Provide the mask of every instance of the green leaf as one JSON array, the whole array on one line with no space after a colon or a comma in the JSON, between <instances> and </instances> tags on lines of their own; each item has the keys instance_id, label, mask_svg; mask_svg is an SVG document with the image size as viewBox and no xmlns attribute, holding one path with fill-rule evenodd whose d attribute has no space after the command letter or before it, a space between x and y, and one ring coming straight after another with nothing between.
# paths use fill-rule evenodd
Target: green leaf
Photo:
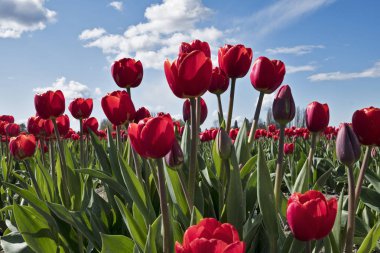
<instances>
[{"instance_id":1,"label":"green leaf","mask_svg":"<svg viewBox=\"0 0 380 253\"><path fill-rule=\"evenodd\" d=\"M179 171L174 170L170 169L165 169L165 176L167 184L168 191L173 202L179 206L182 212L185 216L189 216L190 211L181 185ZM165 162L164 166L168 167Z\"/></svg>"},{"instance_id":2,"label":"green leaf","mask_svg":"<svg viewBox=\"0 0 380 253\"><path fill-rule=\"evenodd\" d=\"M325 173L320 176L314 185L313 189L315 190L319 190L323 188L323 187L326 183L327 181L331 176L331 174L334 168L330 168L330 169L325 172Z\"/></svg>"},{"instance_id":3,"label":"green leaf","mask_svg":"<svg viewBox=\"0 0 380 253\"><path fill-rule=\"evenodd\" d=\"M1 245L4 251L4 253L34 253L34 252L27 244L20 233L18 232L13 232L1 237Z\"/></svg>"},{"instance_id":4,"label":"green leaf","mask_svg":"<svg viewBox=\"0 0 380 253\"><path fill-rule=\"evenodd\" d=\"M371 170L369 169L367 169L365 175L365 179L369 181L373 186L376 190L378 192L380 192L380 177L375 173Z\"/></svg>"},{"instance_id":5,"label":"green leaf","mask_svg":"<svg viewBox=\"0 0 380 253\"><path fill-rule=\"evenodd\" d=\"M296 180L294 184L293 191L294 192L304 193L305 192L308 190L309 180L308 164L308 160L305 160L304 164L299 174L298 175Z\"/></svg>"},{"instance_id":6,"label":"green leaf","mask_svg":"<svg viewBox=\"0 0 380 253\"><path fill-rule=\"evenodd\" d=\"M360 198L364 203L366 205L372 209L377 212L380 212L380 193L374 190L370 189L366 187L362 187Z\"/></svg>"},{"instance_id":7,"label":"green leaf","mask_svg":"<svg viewBox=\"0 0 380 253\"><path fill-rule=\"evenodd\" d=\"M190 225L195 225L199 223L203 218L202 214L200 212L194 205L193 207L192 214L191 218Z\"/></svg>"},{"instance_id":8,"label":"green leaf","mask_svg":"<svg viewBox=\"0 0 380 253\"><path fill-rule=\"evenodd\" d=\"M303 252L304 249L306 245L306 243L302 241L296 240L298 239L293 239L293 242L290 249L288 253L298 253Z\"/></svg>"},{"instance_id":9,"label":"green leaf","mask_svg":"<svg viewBox=\"0 0 380 253\"><path fill-rule=\"evenodd\" d=\"M147 241L144 249L144 253L157 253L157 251L155 242L156 232L158 232L153 230L155 229L152 229L152 226L149 226L147 238Z\"/></svg>"},{"instance_id":10,"label":"green leaf","mask_svg":"<svg viewBox=\"0 0 380 253\"><path fill-rule=\"evenodd\" d=\"M247 118L246 120L245 118L242 126L239 130L238 134L234 143L235 149L236 149L236 153L238 164L245 164L248 160L250 157L248 141L247 134L248 122Z\"/></svg>"},{"instance_id":11,"label":"green leaf","mask_svg":"<svg viewBox=\"0 0 380 253\"><path fill-rule=\"evenodd\" d=\"M218 177L219 179L221 175L221 171L223 168L223 161L221 157L219 155L217 148L216 141L213 141L212 148L212 155L216 171Z\"/></svg>"},{"instance_id":12,"label":"green leaf","mask_svg":"<svg viewBox=\"0 0 380 253\"><path fill-rule=\"evenodd\" d=\"M133 253L134 245L134 241L129 238L125 236L121 235L112 235L102 234L101 232L102 248L102 249L101 253L113 253L123 251L121 252L129 253Z\"/></svg>"},{"instance_id":13,"label":"green leaf","mask_svg":"<svg viewBox=\"0 0 380 253\"><path fill-rule=\"evenodd\" d=\"M376 246L378 243L379 238L380 240L380 223L377 223L369 232L365 238L358 251L356 252L359 253L365 253L372 252L372 251Z\"/></svg>"},{"instance_id":14,"label":"green leaf","mask_svg":"<svg viewBox=\"0 0 380 253\"><path fill-rule=\"evenodd\" d=\"M54 233L50 229L48 223L42 215L37 212L34 208L26 206L19 206L15 204L14 207L14 215L17 225L18 229L30 248L31 248L36 252L42 253L46 253L57 252L58 247L56 243L56 238L54 238Z\"/></svg>"},{"instance_id":15,"label":"green leaf","mask_svg":"<svg viewBox=\"0 0 380 253\"><path fill-rule=\"evenodd\" d=\"M342 215L344 196L344 189L343 189L340 195L338 202L337 213L334 225L331 233L330 234L330 239L332 246L339 249L341 248L342 236L342 229L344 229L345 229L345 226L342 228Z\"/></svg>"},{"instance_id":16,"label":"green leaf","mask_svg":"<svg viewBox=\"0 0 380 253\"><path fill-rule=\"evenodd\" d=\"M112 171L110 163L106 152L98 137L94 132L90 130L91 140L93 146L99 162L103 171L110 175L112 174Z\"/></svg>"}]
</instances>

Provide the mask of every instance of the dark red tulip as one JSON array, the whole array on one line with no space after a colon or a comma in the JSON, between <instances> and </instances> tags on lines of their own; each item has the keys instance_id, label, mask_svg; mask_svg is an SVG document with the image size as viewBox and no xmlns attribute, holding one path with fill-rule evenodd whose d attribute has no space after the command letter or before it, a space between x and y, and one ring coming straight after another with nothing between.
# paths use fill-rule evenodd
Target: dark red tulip
<instances>
[{"instance_id":1,"label":"dark red tulip","mask_svg":"<svg viewBox=\"0 0 380 253\"><path fill-rule=\"evenodd\" d=\"M286 72L284 62L277 60L271 60L265 57L261 56L254 62L250 76L251 83L253 87L257 90L266 94L270 94L274 92L281 84L284 78Z\"/></svg>"},{"instance_id":2,"label":"dark red tulip","mask_svg":"<svg viewBox=\"0 0 380 253\"><path fill-rule=\"evenodd\" d=\"M293 154L294 150L294 143L284 143L284 154L287 155Z\"/></svg>"},{"instance_id":3,"label":"dark red tulip","mask_svg":"<svg viewBox=\"0 0 380 253\"><path fill-rule=\"evenodd\" d=\"M169 114L165 115L152 118L146 118L138 123L139 124L133 123L129 124L128 133L132 146L137 153L142 156L148 158L160 158L165 156L171 149L175 140L174 129L173 123L171 118Z\"/></svg>"},{"instance_id":4,"label":"dark red tulip","mask_svg":"<svg viewBox=\"0 0 380 253\"><path fill-rule=\"evenodd\" d=\"M89 118L92 112L93 108L93 100L90 98L86 99L82 98L77 98L71 102L69 106L69 110L74 118L78 119Z\"/></svg>"},{"instance_id":5,"label":"dark red tulip","mask_svg":"<svg viewBox=\"0 0 380 253\"><path fill-rule=\"evenodd\" d=\"M284 126L293 120L295 116L295 105L291 90L289 86L285 85L280 88L275 97L273 102L272 109L273 116L276 122L277 122L281 125L285 125Z\"/></svg>"},{"instance_id":6,"label":"dark red tulip","mask_svg":"<svg viewBox=\"0 0 380 253\"><path fill-rule=\"evenodd\" d=\"M185 231L182 244L176 241L175 248L176 253L198 253L202 252L213 253L241 253L245 252L245 243L240 240L238 233L232 225L228 223L221 223L213 218L205 218L196 225L191 226Z\"/></svg>"},{"instance_id":7,"label":"dark red tulip","mask_svg":"<svg viewBox=\"0 0 380 253\"><path fill-rule=\"evenodd\" d=\"M189 99L187 99L184 101L183 108L183 118L185 122L189 120L190 120L190 103ZM206 120L208 112L207 106L202 97L201 99L201 107L200 124L202 124Z\"/></svg>"},{"instance_id":8,"label":"dark red tulip","mask_svg":"<svg viewBox=\"0 0 380 253\"><path fill-rule=\"evenodd\" d=\"M80 135L75 133L70 135L71 140L76 141L78 141L80 139Z\"/></svg>"},{"instance_id":9,"label":"dark red tulip","mask_svg":"<svg viewBox=\"0 0 380 253\"><path fill-rule=\"evenodd\" d=\"M361 153L361 149L359 141L356 135L350 125L346 123L342 124L341 123L338 133L336 141L336 154L339 161L343 164L347 166L350 166L359 160Z\"/></svg>"},{"instance_id":10,"label":"dark red tulip","mask_svg":"<svg viewBox=\"0 0 380 253\"><path fill-rule=\"evenodd\" d=\"M226 44L224 47L219 48L218 54L218 58L219 66L223 71L229 78L239 78L244 77L247 73L250 67L252 61L253 53L251 48L247 48L243 45L236 45L234 46Z\"/></svg>"},{"instance_id":11,"label":"dark red tulip","mask_svg":"<svg viewBox=\"0 0 380 253\"><path fill-rule=\"evenodd\" d=\"M335 197L327 201L325 197L320 191L310 190L303 194L299 193L293 193L288 201L287 216L288 223L295 238L302 241L318 240L328 235L332 229L337 212L337 201Z\"/></svg>"},{"instance_id":12,"label":"dark red tulip","mask_svg":"<svg viewBox=\"0 0 380 253\"><path fill-rule=\"evenodd\" d=\"M99 125L99 124L96 118L94 117L90 117L90 118L83 120L83 133L85 134L89 134L89 128L92 132L96 133L98 129Z\"/></svg>"},{"instance_id":13,"label":"dark red tulip","mask_svg":"<svg viewBox=\"0 0 380 253\"><path fill-rule=\"evenodd\" d=\"M229 85L229 79L227 75L218 67L215 67L212 72L211 83L208 89L208 91L214 94L221 94L225 92L228 89Z\"/></svg>"},{"instance_id":14,"label":"dark red tulip","mask_svg":"<svg viewBox=\"0 0 380 253\"><path fill-rule=\"evenodd\" d=\"M110 122L115 125L120 125L124 124L128 121L133 121L135 114L135 108L133 103L129 95L126 91L115 91L108 94L102 98L101 103L104 112Z\"/></svg>"},{"instance_id":15,"label":"dark red tulip","mask_svg":"<svg viewBox=\"0 0 380 253\"><path fill-rule=\"evenodd\" d=\"M318 132L322 131L328 126L329 122L329 108L327 104L321 104L318 102L314 101L307 106L306 113L306 123L307 127L310 132Z\"/></svg>"},{"instance_id":16,"label":"dark red tulip","mask_svg":"<svg viewBox=\"0 0 380 253\"><path fill-rule=\"evenodd\" d=\"M35 108L37 112L37 115L44 119L48 119L55 118L63 114L65 110L65 99L63 94L62 91L58 90L56 91L48 91L44 93L35 95L34 100Z\"/></svg>"},{"instance_id":17,"label":"dark red tulip","mask_svg":"<svg viewBox=\"0 0 380 253\"><path fill-rule=\"evenodd\" d=\"M238 128L234 128L230 130L229 135L232 140L235 140L238 134L239 130Z\"/></svg>"},{"instance_id":18,"label":"dark red tulip","mask_svg":"<svg viewBox=\"0 0 380 253\"><path fill-rule=\"evenodd\" d=\"M20 133L20 126L17 124L13 123L9 123L5 125L5 131L7 136L12 137L18 136Z\"/></svg>"},{"instance_id":19,"label":"dark red tulip","mask_svg":"<svg viewBox=\"0 0 380 253\"><path fill-rule=\"evenodd\" d=\"M34 136L32 135L19 135L19 136L11 138L9 144L10 153L11 153L13 157L17 160L22 160L33 156L36 149L36 140Z\"/></svg>"},{"instance_id":20,"label":"dark red tulip","mask_svg":"<svg viewBox=\"0 0 380 253\"><path fill-rule=\"evenodd\" d=\"M124 58L117 61L116 60L112 66L111 71L114 80L119 87L124 88L133 88L139 86L142 80L143 76L143 67L141 62L131 58Z\"/></svg>"},{"instance_id":21,"label":"dark red tulip","mask_svg":"<svg viewBox=\"0 0 380 253\"><path fill-rule=\"evenodd\" d=\"M203 42L199 40L195 40L190 43L184 42L180 45L179 51L179 55L186 53L184 54L186 54L190 53L195 50L198 50L204 52L205 56L209 58L211 58L211 53L209 44L207 42Z\"/></svg>"},{"instance_id":22,"label":"dark red tulip","mask_svg":"<svg viewBox=\"0 0 380 253\"><path fill-rule=\"evenodd\" d=\"M48 135L46 134L45 127L45 121L47 121L38 116L33 116L29 118L27 124L27 128L28 132L39 138L47 136L50 136L50 134ZM53 134L54 128L53 130L53 125L51 125L51 131ZM49 131L50 133L50 128Z\"/></svg>"},{"instance_id":23,"label":"dark red tulip","mask_svg":"<svg viewBox=\"0 0 380 253\"><path fill-rule=\"evenodd\" d=\"M361 144L366 145L376 145L380 146L380 108L368 107L370 108L364 108L360 110L355 111L352 118L352 123L353 129L357 136Z\"/></svg>"},{"instance_id":24,"label":"dark red tulip","mask_svg":"<svg viewBox=\"0 0 380 253\"><path fill-rule=\"evenodd\" d=\"M174 141L173 144L172 148L170 150L165 156L165 160L166 164L172 168L174 168L182 164L184 160L184 156L181 147L177 141Z\"/></svg>"},{"instance_id":25,"label":"dark red tulip","mask_svg":"<svg viewBox=\"0 0 380 253\"><path fill-rule=\"evenodd\" d=\"M204 94L207 90L210 85L211 78L212 72L212 63L210 58L202 50L194 49L191 51L186 51L186 53L180 53L177 59L171 63L167 59L164 64L164 68L167 81L172 91L177 97L182 98L191 98L200 96Z\"/></svg>"},{"instance_id":26,"label":"dark red tulip","mask_svg":"<svg viewBox=\"0 0 380 253\"><path fill-rule=\"evenodd\" d=\"M144 107L142 107L138 109L135 114L134 122L137 123L141 120L145 118L147 118L151 117L151 115L148 109Z\"/></svg>"},{"instance_id":27,"label":"dark red tulip","mask_svg":"<svg viewBox=\"0 0 380 253\"><path fill-rule=\"evenodd\" d=\"M0 121L4 121L10 123L14 123L14 117L11 115L0 115Z\"/></svg>"}]
</instances>

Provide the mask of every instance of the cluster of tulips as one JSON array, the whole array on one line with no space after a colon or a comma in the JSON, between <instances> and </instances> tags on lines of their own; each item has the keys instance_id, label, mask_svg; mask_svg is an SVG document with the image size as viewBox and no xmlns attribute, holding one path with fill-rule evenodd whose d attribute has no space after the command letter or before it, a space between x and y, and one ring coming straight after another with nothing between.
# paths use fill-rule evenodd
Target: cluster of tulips
<instances>
[{"instance_id":1,"label":"cluster of tulips","mask_svg":"<svg viewBox=\"0 0 380 253\"><path fill-rule=\"evenodd\" d=\"M71 130L68 116L64 114L66 108L64 94L58 90L35 95L34 102L36 115L28 119L27 132L21 133L12 116L0 116L0 134L2 139L1 166L3 173L2 193L7 193L6 205L1 210L3 219L12 220L13 235L26 242L24 246L36 252L117 252L182 253L307 252L353 252L354 242L364 253L377 247L374 235L379 235L378 211L380 207L370 202L359 202L364 183L366 193L378 188L379 168L370 174L370 185L364 180L371 160L371 151L380 145L380 108L369 107L356 111L350 124L344 123L337 128L329 127L329 106L315 101L308 105L305 112L306 129L287 126L295 117L295 105L290 86L282 84L286 71L284 62L258 57L250 68L253 56L252 50L242 45L226 45L218 50L218 66L212 67L210 47L207 42L196 40L190 43L181 43L176 60L164 62L165 77L174 95L183 100L183 126L167 113L160 112L154 118L144 106L136 111L130 90L139 86L144 78L142 62L129 58L116 61L111 70L115 83L122 89L108 93L101 99L101 106L107 119L114 125L113 129L99 130L98 120L91 116L94 101L89 98L77 98L70 103L68 108L72 116L80 122L79 133ZM253 87L260 93L250 130L246 119L240 128L231 128L236 80L246 75L251 68L250 80ZM334 168L329 168L320 176L314 155L325 152L326 142L336 147L334 154L340 162L335 165L347 167L347 187L337 200L336 195L326 198L322 191ZM219 127L199 132L200 126L207 118L207 106L201 96L208 91L216 95L218 106ZM277 125L269 125L267 129L257 129L264 95L277 91L271 108ZM364 208L374 225L368 236L359 242L355 238L355 215L358 208ZM303 157L287 165L284 156L292 157L299 143L303 143ZM227 118L225 120L220 96L230 88ZM17 252L9 250L9 230L3 237L2 245L6 252ZM97 187L105 188L107 199L103 200L94 192ZM355 173L355 167L362 156L361 168ZM361 145L366 146L365 156L361 155ZM318 147L320 141L324 143L321 151ZM49 154L47 160L44 154L47 149ZM9 150L3 147L8 142ZM269 159L275 161L271 167Z\"/></svg>"}]
</instances>

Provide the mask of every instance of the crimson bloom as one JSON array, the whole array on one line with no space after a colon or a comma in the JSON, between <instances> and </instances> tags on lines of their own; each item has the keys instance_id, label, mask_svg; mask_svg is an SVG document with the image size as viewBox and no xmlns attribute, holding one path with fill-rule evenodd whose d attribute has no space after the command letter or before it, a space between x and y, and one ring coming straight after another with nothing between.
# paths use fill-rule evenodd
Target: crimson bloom
<instances>
[{"instance_id":1,"label":"crimson bloom","mask_svg":"<svg viewBox=\"0 0 380 253\"><path fill-rule=\"evenodd\" d=\"M89 118L84 120L83 123L83 133L85 134L89 134L89 130L90 130L95 133L97 132L99 125L99 124L96 118L95 117L91 117Z\"/></svg>"},{"instance_id":2,"label":"crimson bloom","mask_svg":"<svg viewBox=\"0 0 380 253\"><path fill-rule=\"evenodd\" d=\"M173 93L180 98L191 98L203 95L207 90L210 85L212 70L212 63L210 57L205 53L204 44L201 48L195 47L186 48L185 50L180 49L180 53L177 59L171 63L167 59L164 64L164 68L167 81Z\"/></svg>"},{"instance_id":3,"label":"crimson bloom","mask_svg":"<svg viewBox=\"0 0 380 253\"><path fill-rule=\"evenodd\" d=\"M287 214L287 218L290 228L296 239L303 241L318 240L328 235L333 227L337 211L337 201L335 197L327 201L325 197L320 191L310 190L303 194L299 193L293 193L288 201Z\"/></svg>"},{"instance_id":4,"label":"crimson bloom","mask_svg":"<svg viewBox=\"0 0 380 253\"><path fill-rule=\"evenodd\" d=\"M226 44L224 47L219 48L218 55L218 60L219 66L229 78L239 78L244 77L247 73L250 67L252 61L253 53L251 48L247 48L243 45L239 44L234 46Z\"/></svg>"},{"instance_id":5,"label":"crimson bloom","mask_svg":"<svg viewBox=\"0 0 380 253\"><path fill-rule=\"evenodd\" d=\"M229 85L229 79L227 75L218 67L215 67L212 72L211 83L208 89L208 91L214 94L221 94L225 92L228 89Z\"/></svg>"},{"instance_id":6,"label":"crimson bloom","mask_svg":"<svg viewBox=\"0 0 380 253\"><path fill-rule=\"evenodd\" d=\"M36 149L36 140L34 136L35 135L25 135L23 134L16 137L12 137L10 140L9 145L10 152L15 159L18 160L22 160L29 157L33 156Z\"/></svg>"},{"instance_id":7,"label":"crimson bloom","mask_svg":"<svg viewBox=\"0 0 380 253\"><path fill-rule=\"evenodd\" d=\"M318 102L314 101L307 106L306 113L306 123L307 127L310 132L318 132L322 131L328 126L329 122L329 108L327 104L322 104Z\"/></svg>"},{"instance_id":8,"label":"crimson bloom","mask_svg":"<svg viewBox=\"0 0 380 253\"><path fill-rule=\"evenodd\" d=\"M143 76L143 67L141 62L131 58L124 58L117 61L115 61L111 68L111 72L114 80L119 87L124 88L128 88L132 87L133 88L139 86L142 80Z\"/></svg>"},{"instance_id":9,"label":"crimson bloom","mask_svg":"<svg viewBox=\"0 0 380 253\"><path fill-rule=\"evenodd\" d=\"M129 95L126 91L116 91L109 93L101 99L101 105L105 114L110 122L115 125L121 125L125 123L134 119L135 113L135 108L133 103Z\"/></svg>"},{"instance_id":10,"label":"crimson bloom","mask_svg":"<svg viewBox=\"0 0 380 253\"><path fill-rule=\"evenodd\" d=\"M87 118L91 115L93 108L93 100L90 98L86 99L82 98L76 98L76 99L72 101L69 105L69 110L74 118L79 119Z\"/></svg>"},{"instance_id":11,"label":"crimson bloom","mask_svg":"<svg viewBox=\"0 0 380 253\"><path fill-rule=\"evenodd\" d=\"M165 156L171 149L175 140L174 128L172 119L170 114L160 116L142 119L139 123L130 123L128 129L128 135L130 139L132 146L137 153L142 156L148 158L160 158Z\"/></svg>"},{"instance_id":12,"label":"crimson bloom","mask_svg":"<svg viewBox=\"0 0 380 253\"><path fill-rule=\"evenodd\" d=\"M199 98L201 99L201 107L200 124L202 124L206 120L208 112L207 106L203 98ZM184 101L183 108L183 118L185 122L189 120L190 120L190 100L188 99Z\"/></svg>"},{"instance_id":13,"label":"crimson bloom","mask_svg":"<svg viewBox=\"0 0 380 253\"><path fill-rule=\"evenodd\" d=\"M135 118L134 119L135 123L137 123L141 120L145 118L151 117L151 115L148 109L144 107L142 107L138 109L135 114Z\"/></svg>"},{"instance_id":14,"label":"crimson bloom","mask_svg":"<svg viewBox=\"0 0 380 253\"><path fill-rule=\"evenodd\" d=\"M176 241L175 248L176 253L198 253L202 252L213 253L243 253L245 250L245 246L244 242L240 241L238 233L232 225L228 223L221 223L213 218L205 218L197 224L189 227L184 234L182 244Z\"/></svg>"},{"instance_id":15,"label":"crimson bloom","mask_svg":"<svg viewBox=\"0 0 380 253\"><path fill-rule=\"evenodd\" d=\"M274 119L281 125L285 125L294 119L295 115L295 105L291 90L291 88L287 85L285 85L280 88L275 97L273 102L272 111Z\"/></svg>"},{"instance_id":16,"label":"crimson bloom","mask_svg":"<svg viewBox=\"0 0 380 253\"><path fill-rule=\"evenodd\" d=\"M44 119L48 119L55 118L63 114L65 110L65 99L63 94L61 90L53 91L50 90L46 92L41 94L36 94L34 98L34 102L36 111L37 111L37 115Z\"/></svg>"},{"instance_id":17,"label":"crimson bloom","mask_svg":"<svg viewBox=\"0 0 380 253\"><path fill-rule=\"evenodd\" d=\"M14 137L20 134L20 126L18 124L14 123L9 123L5 125L5 129L6 135L10 137Z\"/></svg>"},{"instance_id":18,"label":"crimson bloom","mask_svg":"<svg viewBox=\"0 0 380 253\"><path fill-rule=\"evenodd\" d=\"M284 143L284 154L286 155L293 154L294 150L294 143Z\"/></svg>"},{"instance_id":19,"label":"crimson bloom","mask_svg":"<svg viewBox=\"0 0 380 253\"><path fill-rule=\"evenodd\" d=\"M4 121L10 123L14 123L14 117L11 115L0 115L0 121Z\"/></svg>"},{"instance_id":20,"label":"crimson bloom","mask_svg":"<svg viewBox=\"0 0 380 253\"><path fill-rule=\"evenodd\" d=\"M360 110L355 111L352 118L352 123L353 129L359 140L361 144L366 145L376 145L380 146L380 108L368 107L370 108L364 108Z\"/></svg>"},{"instance_id":21,"label":"crimson bloom","mask_svg":"<svg viewBox=\"0 0 380 253\"><path fill-rule=\"evenodd\" d=\"M285 65L282 61L278 60L271 60L266 57L260 56L254 63L250 75L251 85L257 90L266 94L270 94L274 92L281 84L284 78L286 72Z\"/></svg>"},{"instance_id":22,"label":"crimson bloom","mask_svg":"<svg viewBox=\"0 0 380 253\"><path fill-rule=\"evenodd\" d=\"M195 50L198 50L204 52L205 56L209 58L211 57L211 53L209 45L207 42L203 42L199 40L195 40L190 43L184 42L181 43L179 50L179 54L190 53Z\"/></svg>"}]
</instances>

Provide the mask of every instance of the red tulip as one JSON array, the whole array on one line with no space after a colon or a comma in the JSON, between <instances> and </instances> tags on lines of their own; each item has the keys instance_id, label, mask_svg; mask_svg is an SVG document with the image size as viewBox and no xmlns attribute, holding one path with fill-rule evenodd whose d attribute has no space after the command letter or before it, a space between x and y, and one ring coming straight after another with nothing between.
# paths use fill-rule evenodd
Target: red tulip
<instances>
[{"instance_id":1,"label":"red tulip","mask_svg":"<svg viewBox=\"0 0 380 253\"><path fill-rule=\"evenodd\" d=\"M36 149L36 140L34 136L32 135L19 135L19 136L11 138L9 144L10 153L11 153L13 157L17 160L22 160L26 158L31 157L33 156Z\"/></svg>"},{"instance_id":2,"label":"red tulip","mask_svg":"<svg viewBox=\"0 0 380 253\"><path fill-rule=\"evenodd\" d=\"M77 98L71 102L69 106L69 110L74 118L79 119L87 118L91 115L93 108L93 100L90 98L86 99L82 98Z\"/></svg>"},{"instance_id":3,"label":"red tulip","mask_svg":"<svg viewBox=\"0 0 380 253\"><path fill-rule=\"evenodd\" d=\"M266 94L270 94L274 92L281 84L284 78L286 72L284 62L277 60L271 60L265 57L261 56L254 62L250 76L251 83L255 89Z\"/></svg>"},{"instance_id":4,"label":"red tulip","mask_svg":"<svg viewBox=\"0 0 380 253\"><path fill-rule=\"evenodd\" d=\"M104 112L107 117L112 124L117 125L121 125L129 121L133 121L135 114L135 108L133 103L129 95L126 91L115 91L108 94L102 98L101 103Z\"/></svg>"},{"instance_id":5,"label":"red tulip","mask_svg":"<svg viewBox=\"0 0 380 253\"><path fill-rule=\"evenodd\" d=\"M142 107L137 110L135 115L134 122L137 123L141 120L145 118L147 118L151 117L151 115L149 111L149 110L144 107Z\"/></svg>"},{"instance_id":6,"label":"red tulip","mask_svg":"<svg viewBox=\"0 0 380 253\"><path fill-rule=\"evenodd\" d=\"M195 40L190 43L184 42L183 41L179 49L179 55L183 54L187 54L193 52L191 51L198 50L204 52L205 56L209 58L211 58L211 53L209 45L207 42L203 42L199 40Z\"/></svg>"},{"instance_id":7,"label":"red tulip","mask_svg":"<svg viewBox=\"0 0 380 253\"><path fill-rule=\"evenodd\" d=\"M14 117L11 115L0 115L0 121L4 121L10 123L14 123Z\"/></svg>"},{"instance_id":8,"label":"red tulip","mask_svg":"<svg viewBox=\"0 0 380 253\"><path fill-rule=\"evenodd\" d=\"M246 75L248 71L252 61L253 53L251 48L247 48L243 45L236 45L234 46L226 44L224 47L219 48L218 54L218 58L219 66L229 78L240 78Z\"/></svg>"},{"instance_id":9,"label":"red tulip","mask_svg":"<svg viewBox=\"0 0 380 253\"><path fill-rule=\"evenodd\" d=\"M171 89L176 96L180 98L191 98L200 96L204 94L207 90L210 85L211 78L212 72L212 63L210 58L201 50L195 49L192 51L186 51L186 53L181 53L175 61L171 63L167 59L164 64L164 68L167 81Z\"/></svg>"},{"instance_id":10,"label":"red tulip","mask_svg":"<svg viewBox=\"0 0 380 253\"><path fill-rule=\"evenodd\" d=\"M272 111L275 121L284 126L293 120L295 116L295 105L291 90L289 86L285 85L280 88L275 97L273 102Z\"/></svg>"},{"instance_id":11,"label":"red tulip","mask_svg":"<svg viewBox=\"0 0 380 253\"><path fill-rule=\"evenodd\" d=\"M368 107L370 108L366 108L359 110L355 111L352 118L352 123L353 129L359 140L361 144L366 145L376 145L380 146L380 108Z\"/></svg>"},{"instance_id":12,"label":"red tulip","mask_svg":"<svg viewBox=\"0 0 380 253\"><path fill-rule=\"evenodd\" d=\"M114 80L119 87L124 88L128 88L132 87L133 88L139 86L142 80L143 76L143 67L141 62L131 58L124 58L118 61L115 61L111 69L111 72Z\"/></svg>"},{"instance_id":13,"label":"red tulip","mask_svg":"<svg viewBox=\"0 0 380 253\"><path fill-rule=\"evenodd\" d=\"M287 214L287 218L290 228L293 233L295 238L302 241L318 240L328 235L333 227L337 211L337 201L335 197L327 201L325 197L320 191L310 190L303 194L299 193L293 193L288 201Z\"/></svg>"},{"instance_id":14,"label":"red tulip","mask_svg":"<svg viewBox=\"0 0 380 253\"><path fill-rule=\"evenodd\" d=\"M198 253L202 252L213 253L243 253L245 250L245 246L244 242L240 241L239 236L235 228L231 224L227 223L221 223L213 218L205 218L196 225L190 226L186 231L184 235L182 244L176 241L175 248L176 253Z\"/></svg>"},{"instance_id":15,"label":"red tulip","mask_svg":"<svg viewBox=\"0 0 380 253\"><path fill-rule=\"evenodd\" d=\"M139 124L133 123L129 124L128 133L132 146L136 152L140 155L144 157L151 158L160 158L165 156L171 149L175 140L174 129L173 123L171 118L169 114L165 115L152 118L146 118L138 123Z\"/></svg>"},{"instance_id":16,"label":"red tulip","mask_svg":"<svg viewBox=\"0 0 380 253\"><path fill-rule=\"evenodd\" d=\"M215 67L212 72L211 83L208 89L208 91L214 94L221 94L225 92L228 89L229 85L229 79L227 75L218 67Z\"/></svg>"},{"instance_id":17,"label":"red tulip","mask_svg":"<svg viewBox=\"0 0 380 253\"><path fill-rule=\"evenodd\" d=\"M184 101L183 108L183 118L185 122L189 120L190 120L190 101L191 100L187 99ZM201 107L200 124L202 124L206 120L208 112L207 106L203 98L199 98L201 99Z\"/></svg>"},{"instance_id":18,"label":"red tulip","mask_svg":"<svg viewBox=\"0 0 380 253\"><path fill-rule=\"evenodd\" d=\"M70 135L71 140L76 141L80 139L80 135L79 135L75 133Z\"/></svg>"},{"instance_id":19,"label":"red tulip","mask_svg":"<svg viewBox=\"0 0 380 253\"><path fill-rule=\"evenodd\" d=\"M65 110L65 99L63 94L62 91L58 90L56 91L48 91L44 93L40 94L36 94L34 98L35 110L36 108L37 113L41 118L46 119L55 118L63 114Z\"/></svg>"},{"instance_id":20,"label":"red tulip","mask_svg":"<svg viewBox=\"0 0 380 253\"><path fill-rule=\"evenodd\" d=\"M284 154L286 155L293 154L294 150L294 143L284 143Z\"/></svg>"},{"instance_id":21,"label":"red tulip","mask_svg":"<svg viewBox=\"0 0 380 253\"><path fill-rule=\"evenodd\" d=\"M17 124L13 123L9 123L4 126L5 128L6 135L10 137L14 137L20 134L20 126Z\"/></svg>"},{"instance_id":22,"label":"red tulip","mask_svg":"<svg viewBox=\"0 0 380 253\"><path fill-rule=\"evenodd\" d=\"M336 141L336 155L339 161L343 164L349 167L353 164L359 160L361 153L361 147L358 139L356 135L350 125L346 123L342 123L344 124L340 124L339 130Z\"/></svg>"},{"instance_id":23,"label":"red tulip","mask_svg":"<svg viewBox=\"0 0 380 253\"><path fill-rule=\"evenodd\" d=\"M96 118L94 117L90 117L90 118L83 120L83 133L85 134L89 134L89 128L92 132L96 133L98 129L99 125L99 124Z\"/></svg>"},{"instance_id":24,"label":"red tulip","mask_svg":"<svg viewBox=\"0 0 380 253\"><path fill-rule=\"evenodd\" d=\"M329 108L327 104L321 104L318 102L314 101L307 106L306 113L306 123L307 127L310 132L318 132L322 131L328 126L329 122Z\"/></svg>"}]
</instances>

